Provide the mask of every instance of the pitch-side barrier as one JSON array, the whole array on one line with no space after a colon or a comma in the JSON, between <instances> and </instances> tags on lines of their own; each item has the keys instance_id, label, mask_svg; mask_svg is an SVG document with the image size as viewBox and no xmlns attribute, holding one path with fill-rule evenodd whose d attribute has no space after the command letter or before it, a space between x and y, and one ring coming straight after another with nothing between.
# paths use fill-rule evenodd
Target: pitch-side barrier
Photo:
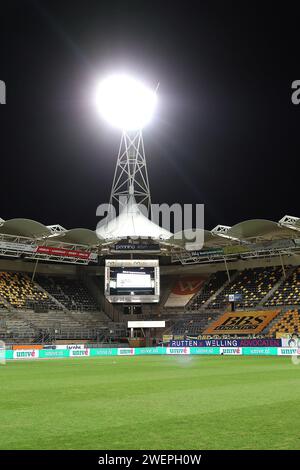
<instances>
[{"instance_id":1,"label":"pitch-side barrier","mask_svg":"<svg viewBox=\"0 0 300 470\"><path fill-rule=\"evenodd\" d=\"M300 348L268 347L146 347L142 348L91 348L69 349L43 349L5 350L5 360L26 360L62 358L78 358L104 356L133 356L156 355L231 355L274 356L289 356L300 355Z\"/></svg>"}]
</instances>

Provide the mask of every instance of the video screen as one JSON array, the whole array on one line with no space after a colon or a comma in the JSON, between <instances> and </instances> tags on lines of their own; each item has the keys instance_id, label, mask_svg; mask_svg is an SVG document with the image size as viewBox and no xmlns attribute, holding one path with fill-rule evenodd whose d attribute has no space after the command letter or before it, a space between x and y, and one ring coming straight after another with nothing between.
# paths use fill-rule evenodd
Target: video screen
<instances>
[{"instance_id":1,"label":"video screen","mask_svg":"<svg viewBox=\"0 0 300 470\"><path fill-rule=\"evenodd\" d=\"M124 302L128 303L149 302L159 302L159 268L157 260L128 260L124 261L122 266L120 260L113 261L108 259L106 263L105 290L105 294L108 300L112 302Z\"/></svg>"},{"instance_id":2,"label":"video screen","mask_svg":"<svg viewBox=\"0 0 300 470\"><path fill-rule=\"evenodd\" d=\"M126 268L110 268L110 295L134 295L135 293L154 294L155 285L154 278L154 268L146 268L143 267L139 268L131 268L130 270Z\"/></svg>"}]
</instances>

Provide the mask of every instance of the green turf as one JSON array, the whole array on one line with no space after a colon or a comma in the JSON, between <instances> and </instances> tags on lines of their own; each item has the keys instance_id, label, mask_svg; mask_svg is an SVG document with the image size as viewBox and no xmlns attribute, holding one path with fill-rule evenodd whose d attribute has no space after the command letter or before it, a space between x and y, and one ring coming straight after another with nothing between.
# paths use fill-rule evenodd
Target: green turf
<instances>
[{"instance_id":1,"label":"green turf","mask_svg":"<svg viewBox=\"0 0 300 470\"><path fill-rule=\"evenodd\" d=\"M292 364L290 358L278 357L254 357L196 356L190 357L150 356L144 357L88 358L58 360L15 361L0 367L0 449L300 449L300 410L299 403L300 381L300 367Z\"/></svg>"}]
</instances>

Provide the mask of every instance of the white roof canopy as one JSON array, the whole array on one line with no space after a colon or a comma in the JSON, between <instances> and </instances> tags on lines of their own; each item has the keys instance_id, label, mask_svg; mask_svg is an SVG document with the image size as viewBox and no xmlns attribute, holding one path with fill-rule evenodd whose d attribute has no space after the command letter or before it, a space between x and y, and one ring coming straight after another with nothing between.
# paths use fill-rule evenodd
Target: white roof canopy
<instances>
[{"instance_id":1,"label":"white roof canopy","mask_svg":"<svg viewBox=\"0 0 300 470\"><path fill-rule=\"evenodd\" d=\"M132 194L128 200L127 204L122 208L120 215L97 228L96 232L99 237L106 240L112 240L128 238L150 238L154 240L167 240L172 237L172 233L162 228L146 217L141 211Z\"/></svg>"},{"instance_id":2,"label":"white roof canopy","mask_svg":"<svg viewBox=\"0 0 300 470\"><path fill-rule=\"evenodd\" d=\"M33 240L43 240L43 243L52 244L59 242L82 245L93 249L127 238L144 238L183 248L190 239L190 232L202 232L203 248L210 248L221 247L243 243L254 243L264 241L274 242L278 240L289 239L300 239L300 217L285 216L278 222L261 219L247 220L230 227L226 226L218 226L211 231L199 229L194 230L190 229L174 234L164 229L149 219L143 214L133 196L130 196L127 204L123 208L119 216L103 224L95 231L83 228L77 228L68 230L58 226L46 226L34 220L19 218L7 220L0 219L0 236L23 237ZM59 232L51 227L60 227Z\"/></svg>"}]
</instances>

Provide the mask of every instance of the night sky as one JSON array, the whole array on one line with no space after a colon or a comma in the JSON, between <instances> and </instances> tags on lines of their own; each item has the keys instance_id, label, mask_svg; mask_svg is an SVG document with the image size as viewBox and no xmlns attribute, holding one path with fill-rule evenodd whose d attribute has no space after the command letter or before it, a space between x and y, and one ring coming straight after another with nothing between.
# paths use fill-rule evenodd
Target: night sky
<instances>
[{"instance_id":1,"label":"night sky","mask_svg":"<svg viewBox=\"0 0 300 470\"><path fill-rule=\"evenodd\" d=\"M205 228L210 229L219 223L229 225L251 218L264 218L278 221L284 214L300 216L299 197L300 107L291 103L291 83L300 77L299 40L300 16L293 3L284 2L284 11L271 2L262 9L259 2L180 2L176 7L176 2L76 1L10 1L1 4L0 59L0 79L7 83L7 104L0 107L1 158L1 194L0 217L7 219L17 217L32 218L47 224L59 223L67 228L84 227L96 229L96 206L108 201L120 137L120 133L101 120L95 109L92 98L96 83L112 72L125 71L141 79L154 88L159 81L159 105L154 121L143 131L153 202L205 203Z\"/></svg>"}]
</instances>

